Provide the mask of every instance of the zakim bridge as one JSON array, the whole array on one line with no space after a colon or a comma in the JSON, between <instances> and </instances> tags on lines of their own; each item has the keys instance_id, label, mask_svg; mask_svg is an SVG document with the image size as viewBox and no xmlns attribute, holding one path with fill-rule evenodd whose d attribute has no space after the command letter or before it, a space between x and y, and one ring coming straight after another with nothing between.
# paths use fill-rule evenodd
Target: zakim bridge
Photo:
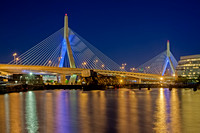
<instances>
[{"instance_id":1,"label":"zakim bridge","mask_svg":"<svg viewBox=\"0 0 200 133\"><path fill-rule=\"evenodd\" d=\"M173 80L175 72L174 68L177 66L177 62L170 51L169 46L169 41L167 44L167 50L157 56L151 60L146 63L142 65L138 68L139 72L128 72L123 69L120 69L120 66L84 39L71 29L68 26L68 18L67 13L64 18L64 27L60 29L36 45L7 64L0 64L0 72L6 74L28 74L30 73L44 75L54 75L59 76L62 84L65 84L66 76L70 76L69 84L74 84L78 76L82 75L84 73L89 70L92 70L98 73L103 75L116 76L121 76L130 78L135 79L140 84L142 80L147 81L159 81L161 77L169 80ZM165 73L168 72L170 68L170 76L165 76Z\"/></svg>"}]
</instances>

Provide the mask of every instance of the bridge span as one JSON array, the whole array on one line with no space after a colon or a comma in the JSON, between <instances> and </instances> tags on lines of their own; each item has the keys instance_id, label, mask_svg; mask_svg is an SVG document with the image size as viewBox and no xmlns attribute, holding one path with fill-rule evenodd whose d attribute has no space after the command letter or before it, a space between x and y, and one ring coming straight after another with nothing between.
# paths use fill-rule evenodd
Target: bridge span
<instances>
[{"instance_id":1,"label":"bridge span","mask_svg":"<svg viewBox=\"0 0 200 133\"><path fill-rule=\"evenodd\" d=\"M168 44L168 49L160 55L154 59L144 65L141 66L141 70L147 69L145 73L142 73L142 71L138 71L141 73L131 72L127 72L124 67L122 67L108 57L71 29L68 26L68 17L66 14L64 17L64 27L62 28L45 39L19 56L15 52L13 55L15 59L7 64L0 64L0 72L3 74L27 74L31 73L41 75L53 75L60 76L61 83L65 85L66 76L70 76L69 84L74 84L76 81L78 76L82 75L86 70L92 70L102 75L122 77L133 79L137 81L137 83L141 83L141 81L148 81L173 80L175 79L174 68L173 62L177 63L170 52L169 47L169 41ZM170 69L171 68L174 76L163 76L169 65ZM147 74L146 72L152 72Z\"/></svg>"},{"instance_id":2,"label":"bridge span","mask_svg":"<svg viewBox=\"0 0 200 133\"><path fill-rule=\"evenodd\" d=\"M174 77L172 76L163 76L155 74L136 73L132 72L117 71L103 70L95 69L77 68L68 68L64 67L60 68L61 67L44 66L40 66L22 65L16 65L4 64L0 64L0 71L1 73L6 75L19 74L29 74L31 73L41 75L51 75L60 76L64 77L60 79L64 80L66 79L62 79L66 76L70 76L75 75L81 76L84 71L87 70L92 70L98 73L98 74L114 76L118 76L130 78L136 79L138 82L139 83L142 81L159 81L161 78L167 80L174 80ZM64 83L64 81L62 81L60 82Z\"/></svg>"}]
</instances>

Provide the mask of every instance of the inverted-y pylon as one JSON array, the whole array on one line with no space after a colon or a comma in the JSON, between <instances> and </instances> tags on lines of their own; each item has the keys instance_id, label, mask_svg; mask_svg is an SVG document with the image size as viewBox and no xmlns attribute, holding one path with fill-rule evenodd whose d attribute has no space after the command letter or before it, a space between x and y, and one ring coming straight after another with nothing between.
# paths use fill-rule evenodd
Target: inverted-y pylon
<instances>
[{"instance_id":1,"label":"inverted-y pylon","mask_svg":"<svg viewBox=\"0 0 200 133\"><path fill-rule=\"evenodd\" d=\"M166 70L168 64L170 64L171 72L172 70L172 75L175 75L175 70L171 57L172 59L172 55L170 51L170 44L168 39L167 42L167 57L166 62L163 69L162 74L162 76L165 74ZM177 67L177 64L176 65Z\"/></svg>"},{"instance_id":2,"label":"inverted-y pylon","mask_svg":"<svg viewBox=\"0 0 200 133\"><path fill-rule=\"evenodd\" d=\"M164 75L166 73L168 73L165 71L168 71L169 74L170 72L170 75L174 75L175 73L175 68L177 65L178 64L176 60L172 54L170 50L170 44L168 39L167 44L167 50L161 53L155 57L148 61L142 65L141 65L137 68L139 71L140 72L155 74Z\"/></svg>"},{"instance_id":3,"label":"inverted-y pylon","mask_svg":"<svg viewBox=\"0 0 200 133\"><path fill-rule=\"evenodd\" d=\"M69 38L68 22L68 18L67 14L65 14L64 21L64 38L62 46L61 55L59 67L63 67L65 58L66 51L67 51L69 63L70 64L70 68L76 68L74 59L70 43ZM72 75L70 78L69 83L72 84L70 83L74 84L76 80L77 75L76 77L76 75Z\"/></svg>"},{"instance_id":4,"label":"inverted-y pylon","mask_svg":"<svg viewBox=\"0 0 200 133\"><path fill-rule=\"evenodd\" d=\"M92 69L109 70L116 71L120 71L120 66L87 41L78 34L68 27L68 17L69 16L65 15L65 26L42 41L25 52L17 57L18 58L17 62L15 59L8 63L10 64L39 66L60 67L79 68ZM72 79L76 79L75 76L71 75ZM64 79L64 75L62 75L62 79ZM76 80L73 80L74 83L75 81Z\"/></svg>"}]
</instances>

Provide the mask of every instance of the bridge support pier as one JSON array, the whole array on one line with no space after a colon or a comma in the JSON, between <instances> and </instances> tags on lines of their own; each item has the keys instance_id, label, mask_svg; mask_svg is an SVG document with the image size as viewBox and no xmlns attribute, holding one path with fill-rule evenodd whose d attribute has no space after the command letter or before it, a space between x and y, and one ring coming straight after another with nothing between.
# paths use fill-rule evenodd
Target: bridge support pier
<instances>
[{"instance_id":1,"label":"bridge support pier","mask_svg":"<svg viewBox=\"0 0 200 133\"><path fill-rule=\"evenodd\" d=\"M136 79L136 83L139 84L141 84L141 79Z\"/></svg>"},{"instance_id":2,"label":"bridge support pier","mask_svg":"<svg viewBox=\"0 0 200 133\"><path fill-rule=\"evenodd\" d=\"M75 85L76 80L77 76L77 75L74 74L70 76L70 79L68 84L71 85Z\"/></svg>"},{"instance_id":3,"label":"bridge support pier","mask_svg":"<svg viewBox=\"0 0 200 133\"><path fill-rule=\"evenodd\" d=\"M62 85L66 85L66 75L60 75L60 81Z\"/></svg>"}]
</instances>

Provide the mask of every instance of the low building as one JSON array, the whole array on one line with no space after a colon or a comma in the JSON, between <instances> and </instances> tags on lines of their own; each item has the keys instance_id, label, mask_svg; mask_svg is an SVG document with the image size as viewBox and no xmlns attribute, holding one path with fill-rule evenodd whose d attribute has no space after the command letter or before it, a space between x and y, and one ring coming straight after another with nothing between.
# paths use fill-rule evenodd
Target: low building
<instances>
[{"instance_id":1,"label":"low building","mask_svg":"<svg viewBox=\"0 0 200 133\"><path fill-rule=\"evenodd\" d=\"M43 84L42 76L41 75L27 74L13 74L11 78L10 76L9 82L19 83L26 84L33 84L31 85L38 84Z\"/></svg>"},{"instance_id":2,"label":"low building","mask_svg":"<svg viewBox=\"0 0 200 133\"><path fill-rule=\"evenodd\" d=\"M176 68L176 73L180 79L180 77L183 78L184 78L191 81L192 82L199 82L200 76L200 55L192 55L188 56L183 56L181 57L179 63L178 61L178 66Z\"/></svg>"}]
</instances>

